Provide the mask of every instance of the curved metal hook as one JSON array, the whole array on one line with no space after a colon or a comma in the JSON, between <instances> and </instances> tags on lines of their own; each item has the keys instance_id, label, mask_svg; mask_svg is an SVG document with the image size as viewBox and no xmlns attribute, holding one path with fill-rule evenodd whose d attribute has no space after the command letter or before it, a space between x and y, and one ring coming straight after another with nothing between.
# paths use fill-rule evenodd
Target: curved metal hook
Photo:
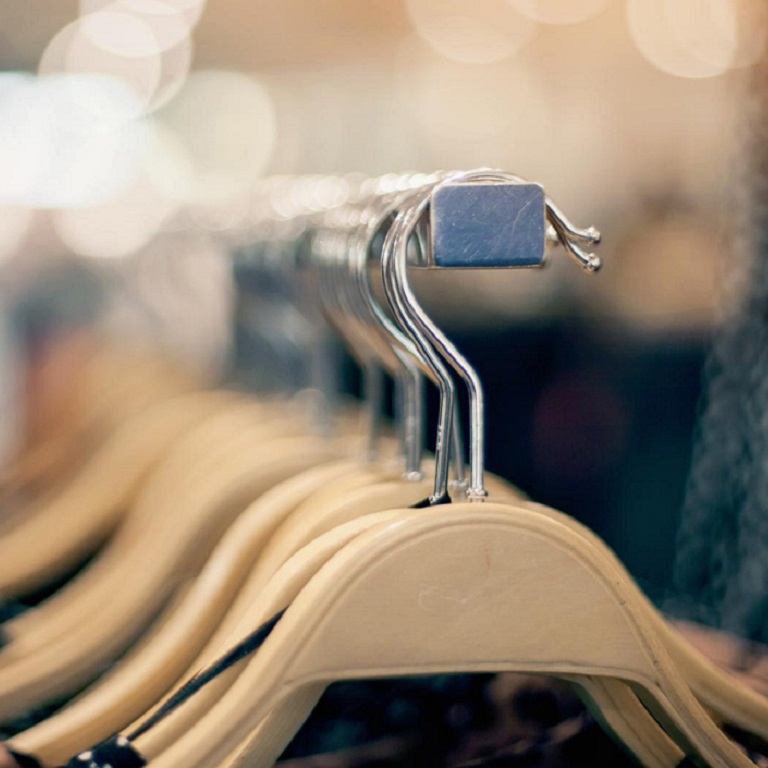
<instances>
[{"instance_id":1,"label":"curved metal hook","mask_svg":"<svg viewBox=\"0 0 768 768\"><path fill-rule=\"evenodd\" d=\"M407 243L437 189L449 183L480 181L491 181L521 183L521 178L508 172L483 170L449 174L418 196L409 207L400 212L390 233L392 240L392 253L382 260L382 273L387 296L399 320L422 352L438 381L441 393L441 406L438 429L438 451L444 451L453 426L449 414L454 407L455 389L440 356L448 362L465 382L469 393L470 417L470 485L466 493L470 500L483 500L487 495L484 485L484 393L478 374L466 359L431 320L417 300L407 279ZM600 268L600 260L592 254L586 254L573 242L573 238L593 243L599 242L600 235L595 229L578 230L568 221L550 200L546 198L548 219L565 249L590 273ZM447 486L447 456L438 454L434 499L440 498L445 494Z\"/></svg>"},{"instance_id":2,"label":"curved metal hook","mask_svg":"<svg viewBox=\"0 0 768 768\"><path fill-rule=\"evenodd\" d=\"M400 367L395 372L402 394L403 437L407 479L421 478L421 461L423 450L424 393L422 372L434 379L430 366L425 362L419 349L404 331L398 327L380 305L371 288L368 267L369 262L375 255L372 245L377 235L384 234L383 251L390 247L386 235L388 220L395 217L399 209L408 205L410 201L427 182L434 183L437 179L433 177L416 176L416 178L404 177L401 183L403 187L411 185L410 189L374 198L365 208L359 233L357 252L353 257L353 269L366 320L373 333L379 335L381 339L394 354ZM464 452L459 431L454 431L456 439L451 454L455 477L454 482L457 487L465 488Z\"/></svg>"}]
</instances>

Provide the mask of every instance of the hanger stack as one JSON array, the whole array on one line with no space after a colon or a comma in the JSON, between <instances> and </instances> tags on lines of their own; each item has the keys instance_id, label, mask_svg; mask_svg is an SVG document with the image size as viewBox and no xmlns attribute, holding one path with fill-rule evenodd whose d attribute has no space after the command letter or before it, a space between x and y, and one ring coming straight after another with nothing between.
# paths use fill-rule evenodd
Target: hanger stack
<instances>
[{"instance_id":1,"label":"hanger stack","mask_svg":"<svg viewBox=\"0 0 768 768\"><path fill-rule=\"evenodd\" d=\"M601 239L596 230L575 228L538 185L501 171L485 170L362 177L282 177L265 180L254 192L248 225L227 235L233 259L255 288L242 309L259 338L265 365L302 374L282 376L291 385L325 389L324 404L274 392L281 377L262 370L270 394L206 388L136 360L126 376L143 384L98 394L125 404L134 391L154 393L134 409L126 409L72 477L36 497L25 514L0 531L0 594L9 601L46 586L80 565L80 570L48 599L4 623L0 656L0 721L15 725L0 766L68 765L100 767L221 768L273 766L329 685L334 681L444 674L517 671L552 676L572 683L601 724L645 767L666 768L691 764L724 768L754 765L745 749L726 735L725 725L749 735L748 743L768 743L768 701L722 672L698 652L659 614L604 543L567 515L540 505L485 469L483 385L474 369L424 311L409 283L409 269L443 270L541 268L550 249L560 246L587 272L597 272L601 261L587 250ZM326 328L332 329L361 368L365 384L364 410L336 404L329 388ZM425 453L424 382L437 386L441 402L432 454ZM456 379L468 388L468 465L466 469ZM383 422L384 375L395 380L395 430Z\"/></svg>"}]
</instances>

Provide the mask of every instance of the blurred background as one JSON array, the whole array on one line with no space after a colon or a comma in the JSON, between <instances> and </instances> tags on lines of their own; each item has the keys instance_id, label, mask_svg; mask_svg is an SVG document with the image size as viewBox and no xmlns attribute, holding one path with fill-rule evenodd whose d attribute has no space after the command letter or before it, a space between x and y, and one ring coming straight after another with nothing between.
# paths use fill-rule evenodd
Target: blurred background
<instances>
[{"instance_id":1,"label":"blurred background","mask_svg":"<svg viewBox=\"0 0 768 768\"><path fill-rule=\"evenodd\" d=\"M0 0L0 353L3 453L10 458L36 429L43 430L77 374L78 340L92 326L159 342L207 371L247 370L234 319L237 295L227 264L227 233L248 219L253 185L264 175L500 167L541 183L572 220L602 230L603 273L588 279L563 257L541 273L414 275L426 305L476 363L489 392L489 466L541 500L581 518L605 537L652 596L670 594L702 390L710 379L703 371L715 332L743 301L750 247L743 242L761 105L756 79L765 55L767 7L757 0L215 0ZM349 362L345 386L358 387Z\"/></svg>"}]
</instances>

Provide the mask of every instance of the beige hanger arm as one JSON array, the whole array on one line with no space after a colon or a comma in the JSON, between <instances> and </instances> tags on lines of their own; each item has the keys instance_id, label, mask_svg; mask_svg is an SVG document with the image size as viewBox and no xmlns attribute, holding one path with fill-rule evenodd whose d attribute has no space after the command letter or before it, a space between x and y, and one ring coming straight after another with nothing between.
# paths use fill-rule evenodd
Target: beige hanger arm
<instances>
[{"instance_id":1,"label":"beige hanger arm","mask_svg":"<svg viewBox=\"0 0 768 768\"><path fill-rule=\"evenodd\" d=\"M647 768L676 768L685 755L656 723L629 688L619 681L596 678L585 680L573 678L604 724L625 747ZM276 708L234 752L216 768L267 768L271 767L306 720L326 687L320 684L306 686ZM385 516L393 521L398 518L391 512L370 514L343 524L318 536L292 557L293 566L301 561L300 556L317 556L323 546L328 557L350 541L353 533L357 534ZM261 600L254 599L249 614L242 624L253 626L266 621L277 609L273 603L263 604ZM344 518L343 503L334 507L339 518ZM274 585L267 582L262 594L269 594ZM350 501L356 497L359 505L360 492L346 495ZM177 738L181 736L180 722L173 730ZM279 570L274 579L278 584L283 575ZM374 498L386 485L376 486ZM306 572L307 579L315 572L309 566ZM494 478L490 478L491 486L499 485ZM235 631L229 642L234 642L237 635ZM221 683L222 694L226 689L226 683ZM326 522L334 516L327 513ZM409 510L409 514L419 514L414 510ZM320 563L315 561L315 571ZM292 599L281 604L288 605ZM188 719L185 727L190 728Z\"/></svg>"},{"instance_id":2,"label":"beige hanger arm","mask_svg":"<svg viewBox=\"0 0 768 768\"><path fill-rule=\"evenodd\" d=\"M260 450L239 450L219 472L213 473L193 497L186 493L175 509L157 509L152 526L137 532L126 529L124 534L134 541L134 555L127 565L124 557L118 565L125 575L126 583L119 600L105 607L101 614L34 654L18 658L11 667L0 669L0 718L12 717L44 702L66 694L92 679L103 664L110 661L126 647L169 597L185 573L195 573L201 566L217 539L247 502L290 475L338 456L341 450L328 441L305 438L286 438L265 443ZM119 605L119 610L110 610L111 605Z\"/></svg>"},{"instance_id":3,"label":"beige hanger arm","mask_svg":"<svg viewBox=\"0 0 768 768\"><path fill-rule=\"evenodd\" d=\"M339 481L359 469L359 465L351 461L339 461L313 468L275 486L258 499L233 523L217 546L202 572L176 606L158 622L158 628L149 639L122 661L102 680L62 710L15 737L11 745L22 752L32 754L49 764L65 762L69 757L106 738L146 712L176 683L193 663L222 619L268 538L285 517L309 494L318 489Z\"/></svg>"},{"instance_id":4,"label":"beige hanger arm","mask_svg":"<svg viewBox=\"0 0 768 768\"><path fill-rule=\"evenodd\" d=\"M686 755L669 737L655 721L626 684L615 680L594 678L583 679L574 676L571 680L606 730L645 768L677 768ZM311 713L326 689L324 684L311 684L303 687L271 711L269 715L230 756L218 764L216 768L272 768ZM153 768L163 768L163 755L152 763Z\"/></svg>"},{"instance_id":5,"label":"beige hanger arm","mask_svg":"<svg viewBox=\"0 0 768 768\"><path fill-rule=\"evenodd\" d=\"M642 591L638 590L638 598L653 625L692 691L704 706L724 721L768 741L768 699L737 681L707 658L675 630L656 609ZM578 531L600 554L608 566L614 570L619 578L626 580L632 579L613 551L587 528L576 524L569 516L540 504L528 503L526 506L567 526L576 525Z\"/></svg>"},{"instance_id":6,"label":"beige hanger arm","mask_svg":"<svg viewBox=\"0 0 768 768\"><path fill-rule=\"evenodd\" d=\"M120 428L92 458L67 487L52 497L41 501L26 519L0 537L0 595L10 597L28 592L45 584L76 565L107 537L116 525L125 509L132 501L140 484L176 438L205 414L218 406L221 396L208 393L197 393L173 398L143 411Z\"/></svg>"},{"instance_id":7,"label":"beige hanger arm","mask_svg":"<svg viewBox=\"0 0 768 768\"><path fill-rule=\"evenodd\" d=\"M169 456L158 457L159 468L151 474L125 518L134 520L128 530L141 530L157 513L157 509L173 504L173 492L188 486L191 474L181 486L183 472L191 472L209 453L216 453L210 441L229 436L238 428L242 432L246 425L260 420L263 410L233 393L211 392L185 398L181 421L172 410L170 414L175 420L176 440L165 449ZM132 536L122 533L110 542L108 548L62 589L35 608L6 623L3 628L10 644L0 652L0 667L43 646L82 623L86 623L125 587L125 576L115 572L111 564L125 555L130 556L135 545ZM121 463L113 456L109 463L109 474L100 480L106 493L108 478L120 474ZM155 427L170 440L172 432L160 421ZM131 449L141 453L141 441L136 441ZM164 408L157 416L170 413ZM142 424L145 430L153 425Z\"/></svg>"},{"instance_id":8,"label":"beige hanger arm","mask_svg":"<svg viewBox=\"0 0 768 768\"><path fill-rule=\"evenodd\" d=\"M313 534L299 539L290 535L293 546L279 547L279 555L270 545L274 539L283 539L282 530L304 504L299 506L273 534L268 545L262 551L235 601L222 622L220 627L190 667L185 679L227 650L235 637L239 637L239 624L244 621L249 626L254 605L262 606L262 593L275 573L287 558L313 539ZM378 485L373 485L381 476L369 469L351 468L349 472L336 480L330 488L324 488L310 496L319 511L321 501L328 508L336 509L340 498L345 498L344 490L362 486L359 490L377 489ZM199 719L203 717L215 699L208 694L190 702L179 716L170 721L162 731L163 749L179 737ZM412 501L423 497L423 489L432 487L425 483L403 483L405 490L396 491L399 499L407 498ZM391 506L381 500L381 493L374 490L367 494L368 503L364 505L364 512L379 512ZM359 498L357 491L349 491Z\"/></svg>"},{"instance_id":9,"label":"beige hanger arm","mask_svg":"<svg viewBox=\"0 0 768 768\"><path fill-rule=\"evenodd\" d=\"M301 588L329 558L361 533L383 522L393 522L400 514L396 512L381 512L354 519L316 538L286 562L264 588L257 603L251 606L249 621L258 625L268 620L273 614L293 601ZM683 754L664 734L626 686L615 681L587 681L593 700L597 700L604 709L608 721L646 768L676 768ZM276 708L257 728L246 743L218 767L247 766L251 768L266 768L274 763L311 712L324 690L323 684L306 687ZM212 700L224 694L236 676L237 670L233 669L211 684L205 696ZM187 704L170 718L182 720ZM172 732L179 732L179 725L170 723ZM163 765L163 755L151 765ZM419 514L410 509L408 514ZM159 746L156 741L151 748Z\"/></svg>"},{"instance_id":10,"label":"beige hanger arm","mask_svg":"<svg viewBox=\"0 0 768 768\"><path fill-rule=\"evenodd\" d=\"M706 765L722 768L749 768L752 764L719 730L693 697L637 604L637 590L633 583L618 581L573 530L535 512L492 503L455 505L403 517L397 523L365 533L330 560L295 600L251 663L204 720L166 752L158 766L215 766L293 691L306 685L340 679L477 671L522 671L554 675L606 676L623 679L634 687L655 714L675 726ZM155 758L142 737L136 745L143 754Z\"/></svg>"},{"instance_id":11,"label":"beige hanger arm","mask_svg":"<svg viewBox=\"0 0 768 768\"><path fill-rule=\"evenodd\" d=\"M343 537L343 529L367 512L419 500L431 491L431 483L399 483L392 481L350 491L340 495L330 489L305 501L286 521L270 540L238 601L247 612L241 617L241 628L228 626L229 636L212 655L202 660L201 665L221 652L250 626L254 626L270 616L263 608L263 592L269 588L271 576L282 566L283 562L306 545L309 550L320 540L331 541L335 530ZM655 768L670 768L679 762L680 750L664 735L633 694L622 685L610 681L605 684L606 694L601 683L593 684L594 698L613 708L605 712L616 732L628 747L643 757L643 764ZM273 714L244 749L250 763L267 765L280 754L285 745L308 715L323 689L322 685L312 693L303 694L298 700L292 699ZM157 733L151 748L159 752L169 747L186 732L195 728L195 722L206 714L215 701L216 689L210 689L190 702ZM492 477L490 485L509 493L509 486ZM228 615L228 619L239 614L236 607ZM617 708L617 702L624 703L624 710ZM222 682L218 690L223 690L227 682Z\"/></svg>"},{"instance_id":12,"label":"beige hanger arm","mask_svg":"<svg viewBox=\"0 0 768 768\"><path fill-rule=\"evenodd\" d=\"M331 528L342 534L347 524L370 508L391 506L415 499L418 494L431 489L428 485L417 489L402 483L388 482L350 492L337 498L330 497L326 504L318 503L318 499L309 499L296 510L273 537L254 570L249 598L253 605L259 605L258 593L268 585L269 574L277 570L282 561L303 546L309 547L314 537L331 537ZM612 681L596 681L591 684L592 699L603 712L605 720L620 740L649 768L675 768L683 754L655 723L626 685ZM324 689L320 686L303 691L273 713L257 730L238 754L231 756L220 768L247 765L251 767L271 765L307 717ZM518 492L491 474L487 480L492 493L514 497ZM246 626L259 622L257 616L249 612L242 623ZM182 736L177 726L174 737ZM193 727L188 718L185 728ZM229 641L238 635L235 630Z\"/></svg>"},{"instance_id":13,"label":"beige hanger arm","mask_svg":"<svg viewBox=\"0 0 768 768\"><path fill-rule=\"evenodd\" d=\"M653 718L627 684L609 678L565 676L563 678L573 684L593 715L608 732L633 755L644 768L677 768L687 755Z\"/></svg>"}]
</instances>

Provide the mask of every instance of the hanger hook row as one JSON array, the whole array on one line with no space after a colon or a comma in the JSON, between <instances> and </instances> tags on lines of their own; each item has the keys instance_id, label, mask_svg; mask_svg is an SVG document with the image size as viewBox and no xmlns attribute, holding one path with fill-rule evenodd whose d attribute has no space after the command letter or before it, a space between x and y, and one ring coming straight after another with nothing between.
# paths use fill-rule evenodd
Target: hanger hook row
<instances>
[{"instance_id":1,"label":"hanger hook row","mask_svg":"<svg viewBox=\"0 0 768 768\"><path fill-rule=\"evenodd\" d=\"M441 499L447 494L447 451L454 425L451 414L455 400L455 386L442 361L447 362L465 383L469 393L470 423L469 445L470 449L470 482L465 494L471 501L481 501L487 497L484 482L484 392L478 373L431 319L418 302L407 278L408 242L438 191L448 185L478 182L528 183L518 175L491 169L481 169L475 171L448 173L426 189L416 194L409 205L400 211L390 232L393 246L382 254L382 275L386 294L395 314L403 327L420 349L440 388L441 402L436 445L436 474L433 501ZM587 272L594 273L601 267L600 258L581 249L579 242L594 244L600 243L600 234L595 228L581 229L575 227L549 198L545 197L546 217L564 248Z\"/></svg>"}]
</instances>

